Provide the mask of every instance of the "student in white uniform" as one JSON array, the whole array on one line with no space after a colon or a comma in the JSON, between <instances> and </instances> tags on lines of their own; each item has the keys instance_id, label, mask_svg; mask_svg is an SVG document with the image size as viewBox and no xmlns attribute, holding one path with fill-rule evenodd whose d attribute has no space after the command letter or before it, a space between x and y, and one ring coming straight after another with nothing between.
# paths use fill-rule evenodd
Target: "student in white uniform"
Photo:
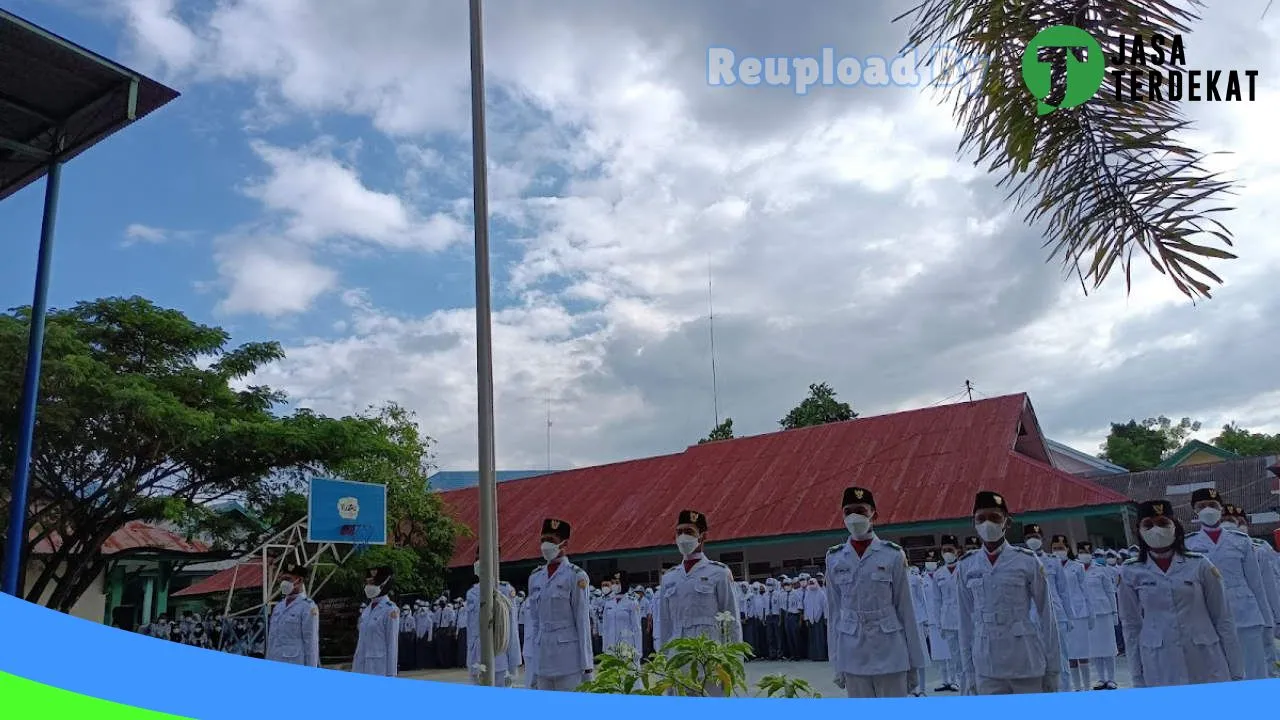
<instances>
[{"instance_id":1,"label":"student in white uniform","mask_svg":"<svg viewBox=\"0 0 1280 720\"><path fill-rule=\"evenodd\" d=\"M1234 615L1236 630L1244 660L1244 679L1264 679L1270 677L1270 670L1267 666L1264 638L1274 636L1275 619L1267 597L1256 553L1249 536L1236 530L1223 529L1220 525L1222 516L1223 502L1215 488L1203 488L1192 492L1192 505L1202 528L1186 537L1187 550L1204 554L1222 574L1229 605Z\"/></svg>"},{"instance_id":2,"label":"student in white uniform","mask_svg":"<svg viewBox=\"0 0 1280 720\"><path fill-rule=\"evenodd\" d=\"M1064 592L1063 601L1069 624L1066 644L1072 682L1071 686L1074 691L1089 691L1092 681L1089 660L1092 654L1090 636L1095 624L1093 608L1090 602L1090 595L1086 590L1084 563L1080 559L1087 558L1091 563L1092 545L1083 541L1077 544L1080 554L1074 556L1070 551L1070 544L1066 535L1054 535L1051 542L1051 550L1061 567Z\"/></svg>"},{"instance_id":3,"label":"student in white uniform","mask_svg":"<svg viewBox=\"0 0 1280 720\"><path fill-rule=\"evenodd\" d=\"M617 654L619 646L625 646L632 651L635 665L639 666L642 650L642 636L643 618L640 604L632 593L624 592L627 585L627 576L621 572L616 575L611 585L615 589L605 600L602 611L602 634L604 652Z\"/></svg>"},{"instance_id":4,"label":"student in white uniform","mask_svg":"<svg viewBox=\"0 0 1280 720\"><path fill-rule=\"evenodd\" d=\"M804 619L808 632L807 639L808 657L810 661L823 662L827 661L826 635L827 631L827 617L826 594L825 589L821 587L816 577L807 579L807 586L804 591Z\"/></svg>"},{"instance_id":5,"label":"student in white uniform","mask_svg":"<svg viewBox=\"0 0 1280 720\"><path fill-rule=\"evenodd\" d=\"M924 586L925 580L918 566L909 566L908 573L908 580L916 621L916 628L920 638L919 642L922 649L927 648L927 624L928 616ZM910 695L924 698L927 668L923 666L915 670L918 676L916 688Z\"/></svg>"},{"instance_id":6,"label":"student in white uniform","mask_svg":"<svg viewBox=\"0 0 1280 720\"><path fill-rule=\"evenodd\" d=\"M265 659L319 668L319 611L317 605L305 593L305 569L298 567L292 567L281 574L280 590L281 598L274 607L269 620Z\"/></svg>"},{"instance_id":7,"label":"student in white uniform","mask_svg":"<svg viewBox=\"0 0 1280 720\"><path fill-rule=\"evenodd\" d=\"M877 504L869 489L850 486L844 491L841 504L850 540L827 550L826 561L828 612L828 648L835 684L845 690L850 698L905 697L920 689L918 670L925 667L925 658L910 590L905 552L899 545L877 538L872 526Z\"/></svg>"},{"instance_id":8,"label":"student in white uniform","mask_svg":"<svg viewBox=\"0 0 1280 720\"><path fill-rule=\"evenodd\" d=\"M662 577L659 592L658 612L661 635L658 643L660 647L676 638L705 637L729 644L742 642L742 630L734 596L732 571L726 565L706 558L703 551L709 528L706 516L700 512L685 509L679 513L676 522L676 545L683 559L682 563L668 570ZM724 697L733 691L714 683L703 688L708 695Z\"/></svg>"},{"instance_id":9,"label":"student in white uniform","mask_svg":"<svg viewBox=\"0 0 1280 720\"><path fill-rule=\"evenodd\" d=\"M951 663L947 645L942 636L939 624L940 610L940 599L935 574L939 571L938 554L936 550L931 549L926 552L922 585L924 593L926 614L925 626L928 643L927 649L941 682L934 692L951 692L950 684L955 681L950 671Z\"/></svg>"},{"instance_id":10,"label":"student in white uniform","mask_svg":"<svg viewBox=\"0 0 1280 720\"><path fill-rule=\"evenodd\" d=\"M1093 690L1117 689L1114 679L1117 651L1114 626L1117 621L1116 594L1117 575L1105 565L1105 554L1095 550L1092 554L1080 552L1084 568L1084 588L1093 617L1089 633L1090 665L1098 671L1098 683L1093 686Z\"/></svg>"},{"instance_id":11,"label":"student in white uniform","mask_svg":"<svg viewBox=\"0 0 1280 720\"><path fill-rule=\"evenodd\" d=\"M1059 634L1061 669L1059 680L1059 689L1069 688L1071 684L1066 638L1069 632L1068 614L1062 599L1064 588L1062 566L1053 555L1045 552L1045 543L1042 526L1032 523L1023 526L1024 545L1035 554L1045 568L1050 594Z\"/></svg>"},{"instance_id":12,"label":"student in white uniform","mask_svg":"<svg viewBox=\"0 0 1280 720\"><path fill-rule=\"evenodd\" d=\"M466 594L463 619L459 624L466 628L467 650L466 662L473 685L483 682L480 611L481 607L480 563L478 558L473 565L476 580ZM495 680L500 687L512 687L520 662L520 656L517 624L518 618L515 609L516 594L514 587L504 581L499 581L497 591L511 600L510 613L507 621L508 635L506 652L496 653L494 658Z\"/></svg>"},{"instance_id":13,"label":"student in white uniform","mask_svg":"<svg viewBox=\"0 0 1280 720\"><path fill-rule=\"evenodd\" d=\"M1153 500L1138 505L1139 554L1122 566L1119 593L1120 618L1126 639L1127 654L1135 688L1193 684L1239 680L1243 675L1243 659L1220 571L1203 555L1186 550L1183 529L1167 500Z\"/></svg>"},{"instance_id":14,"label":"student in white uniform","mask_svg":"<svg viewBox=\"0 0 1280 720\"><path fill-rule=\"evenodd\" d=\"M352 671L357 673L390 677L396 677L398 672L398 652L400 611L389 597L393 584L393 574L390 567L380 567L369 570L364 591L369 604L362 612L359 620L357 644L353 661Z\"/></svg>"},{"instance_id":15,"label":"student in white uniform","mask_svg":"<svg viewBox=\"0 0 1280 720\"><path fill-rule=\"evenodd\" d=\"M1044 567L1031 550L1010 545L1005 538L1011 519L1011 512L1001 494L982 490L975 497L973 519L984 546L961 557L957 573L960 611L960 640L967 694L987 695L1057 692L1060 675L1060 641ZM1031 622L1032 606L1037 610L1037 622Z\"/></svg>"},{"instance_id":16,"label":"student in white uniform","mask_svg":"<svg viewBox=\"0 0 1280 720\"><path fill-rule=\"evenodd\" d=\"M938 612L937 621L948 659L948 672L944 677L943 685L938 691L953 692L961 692L965 685L964 666L961 660L959 634L960 624L958 591L956 570L960 554L960 547L958 539L955 535L942 535L940 549L943 566L935 572L933 577L938 599Z\"/></svg>"},{"instance_id":17,"label":"student in white uniform","mask_svg":"<svg viewBox=\"0 0 1280 720\"><path fill-rule=\"evenodd\" d=\"M535 570L529 579L530 626L526 635L531 652L526 652L526 673L530 680L529 686L540 690L559 691L575 691L583 682L591 679L594 670L588 594L589 580L586 572L569 561L566 552L572 529L568 522L548 517L543 523L540 538L540 550L546 563Z\"/></svg>"},{"instance_id":18,"label":"student in white uniform","mask_svg":"<svg viewBox=\"0 0 1280 720\"><path fill-rule=\"evenodd\" d=\"M1277 649L1275 640L1280 638L1280 572L1276 572L1278 555L1265 540L1250 537L1258 558L1260 574L1273 615L1274 626L1272 635L1263 637L1265 658L1272 677L1280 677L1280 667L1277 667ZM1248 535L1249 520L1246 512L1238 506L1228 505L1221 526L1228 531L1233 529Z\"/></svg>"}]
</instances>

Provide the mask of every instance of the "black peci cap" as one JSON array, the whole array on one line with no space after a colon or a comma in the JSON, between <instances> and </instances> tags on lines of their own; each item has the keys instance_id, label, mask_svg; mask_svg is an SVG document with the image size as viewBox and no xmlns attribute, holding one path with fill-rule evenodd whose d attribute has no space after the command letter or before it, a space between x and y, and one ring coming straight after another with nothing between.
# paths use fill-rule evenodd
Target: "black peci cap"
<instances>
[{"instance_id":1,"label":"black peci cap","mask_svg":"<svg viewBox=\"0 0 1280 720\"><path fill-rule=\"evenodd\" d=\"M1081 541L1077 543L1076 549L1078 553L1092 554L1093 549L1092 543L1087 541Z\"/></svg>"},{"instance_id":2,"label":"black peci cap","mask_svg":"<svg viewBox=\"0 0 1280 720\"><path fill-rule=\"evenodd\" d=\"M960 543L956 535L945 534L941 536L940 545L943 546L949 545L959 547Z\"/></svg>"},{"instance_id":3,"label":"black peci cap","mask_svg":"<svg viewBox=\"0 0 1280 720\"><path fill-rule=\"evenodd\" d=\"M705 515L699 512L691 510L683 510L678 514L677 525L691 525L697 528L698 532L706 532L708 528L707 520Z\"/></svg>"},{"instance_id":4,"label":"black peci cap","mask_svg":"<svg viewBox=\"0 0 1280 720\"><path fill-rule=\"evenodd\" d=\"M1138 505L1138 511L1137 516L1139 520L1150 518L1167 516L1171 518L1173 517L1172 505L1166 500L1160 499L1158 500L1149 500Z\"/></svg>"},{"instance_id":5,"label":"black peci cap","mask_svg":"<svg viewBox=\"0 0 1280 720\"><path fill-rule=\"evenodd\" d=\"M925 558L925 562L936 562L938 559L938 555L937 551L933 549L926 550Z\"/></svg>"},{"instance_id":6,"label":"black peci cap","mask_svg":"<svg viewBox=\"0 0 1280 720\"><path fill-rule=\"evenodd\" d=\"M1064 545L1068 548L1070 548L1070 543L1069 538L1065 535L1061 534L1057 534L1052 536L1050 543L1051 545L1060 543Z\"/></svg>"},{"instance_id":7,"label":"black peci cap","mask_svg":"<svg viewBox=\"0 0 1280 720\"><path fill-rule=\"evenodd\" d=\"M980 537L975 536L966 536L964 545L968 546L977 547L981 545Z\"/></svg>"},{"instance_id":8,"label":"black peci cap","mask_svg":"<svg viewBox=\"0 0 1280 720\"><path fill-rule=\"evenodd\" d=\"M1203 488L1193 491L1191 497L1191 505L1201 502L1208 501L1221 502L1221 498L1218 492L1215 488Z\"/></svg>"},{"instance_id":9,"label":"black peci cap","mask_svg":"<svg viewBox=\"0 0 1280 720\"><path fill-rule=\"evenodd\" d=\"M976 494L973 509L974 513L984 510L997 510L1006 514L1011 514L1003 496L998 493L990 491L981 491Z\"/></svg>"},{"instance_id":10,"label":"black peci cap","mask_svg":"<svg viewBox=\"0 0 1280 720\"><path fill-rule=\"evenodd\" d=\"M562 542L570 539L571 527L569 523L565 521L553 518L546 518L543 523L541 534L544 536L552 536L557 538Z\"/></svg>"},{"instance_id":11,"label":"black peci cap","mask_svg":"<svg viewBox=\"0 0 1280 720\"><path fill-rule=\"evenodd\" d=\"M378 567L370 568L367 573L366 579L374 584L383 585L393 576L393 569L389 566L380 566Z\"/></svg>"},{"instance_id":12,"label":"black peci cap","mask_svg":"<svg viewBox=\"0 0 1280 720\"><path fill-rule=\"evenodd\" d=\"M1023 535L1026 536L1032 535L1043 536L1041 525L1032 523L1034 524L1027 524L1023 526Z\"/></svg>"},{"instance_id":13,"label":"black peci cap","mask_svg":"<svg viewBox=\"0 0 1280 720\"><path fill-rule=\"evenodd\" d=\"M859 504L869 505L874 511L876 508L875 501L872 492L868 489L854 486L845 489L842 498L842 507Z\"/></svg>"}]
</instances>

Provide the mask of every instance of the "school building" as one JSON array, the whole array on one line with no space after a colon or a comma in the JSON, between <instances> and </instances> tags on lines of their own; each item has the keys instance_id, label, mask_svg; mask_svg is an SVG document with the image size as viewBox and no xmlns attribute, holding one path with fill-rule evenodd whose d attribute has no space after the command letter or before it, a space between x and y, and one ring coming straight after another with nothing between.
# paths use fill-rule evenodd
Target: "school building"
<instances>
[{"instance_id":1,"label":"school building","mask_svg":"<svg viewBox=\"0 0 1280 720\"><path fill-rule=\"evenodd\" d=\"M674 521L680 509L705 512L710 524L707 555L732 567L736 578L749 580L820 569L827 548L847 538L840 511L841 491L852 484L872 489L878 505L878 535L903 545L914 563L922 560L925 550L937 547L941 534L974 535L970 513L975 492L988 489L1004 495L1016 517L1011 540L1019 540L1022 523L1040 523L1046 531L1113 548L1133 544L1133 498L1096 480L1125 470L1046 440L1027 395L1015 394L691 446L678 453L510 480L497 485L502 577L523 588L532 569L539 564L538 537L543 517L554 516L569 522L573 530L568 554L597 581L620 569L638 583L656 583L662 570L680 560L674 548ZM478 530L478 495L475 487L440 493L445 503L472 531ZM451 564L454 589L469 586L477 539L461 538Z\"/></svg>"}]
</instances>

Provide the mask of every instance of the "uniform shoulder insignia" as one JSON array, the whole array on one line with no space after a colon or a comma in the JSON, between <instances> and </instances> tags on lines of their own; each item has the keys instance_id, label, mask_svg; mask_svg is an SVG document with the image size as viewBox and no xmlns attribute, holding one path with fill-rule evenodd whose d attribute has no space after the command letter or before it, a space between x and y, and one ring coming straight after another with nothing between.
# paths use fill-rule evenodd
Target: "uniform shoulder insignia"
<instances>
[{"instance_id":1,"label":"uniform shoulder insignia","mask_svg":"<svg viewBox=\"0 0 1280 720\"><path fill-rule=\"evenodd\" d=\"M1252 539L1247 533L1237 530L1228 530L1229 533L1239 536Z\"/></svg>"},{"instance_id":2,"label":"uniform shoulder insignia","mask_svg":"<svg viewBox=\"0 0 1280 720\"><path fill-rule=\"evenodd\" d=\"M318 607L313 604L310 609L310 615L313 617L317 617L319 614Z\"/></svg>"},{"instance_id":3,"label":"uniform shoulder insignia","mask_svg":"<svg viewBox=\"0 0 1280 720\"><path fill-rule=\"evenodd\" d=\"M392 609L389 614L390 619L397 619L399 616L399 609Z\"/></svg>"},{"instance_id":4,"label":"uniform shoulder insignia","mask_svg":"<svg viewBox=\"0 0 1280 720\"><path fill-rule=\"evenodd\" d=\"M1025 555L1036 556L1035 552L1027 548L1019 546L1010 546L1020 553Z\"/></svg>"},{"instance_id":5,"label":"uniform shoulder insignia","mask_svg":"<svg viewBox=\"0 0 1280 720\"><path fill-rule=\"evenodd\" d=\"M1218 567L1210 564L1210 570L1213 575L1217 578L1221 578L1222 576L1220 571Z\"/></svg>"},{"instance_id":6,"label":"uniform shoulder insignia","mask_svg":"<svg viewBox=\"0 0 1280 720\"><path fill-rule=\"evenodd\" d=\"M1197 558L1197 559L1206 557L1201 553L1189 551L1185 553L1185 557L1192 558ZM1136 558L1133 559L1136 560Z\"/></svg>"},{"instance_id":7,"label":"uniform shoulder insignia","mask_svg":"<svg viewBox=\"0 0 1280 720\"><path fill-rule=\"evenodd\" d=\"M843 547L843 543L839 545L836 545L831 547L827 550L827 554L832 554L838 552Z\"/></svg>"},{"instance_id":8,"label":"uniform shoulder insignia","mask_svg":"<svg viewBox=\"0 0 1280 720\"><path fill-rule=\"evenodd\" d=\"M975 554L978 550L968 550L961 555L959 559L964 559L969 557Z\"/></svg>"},{"instance_id":9,"label":"uniform shoulder insignia","mask_svg":"<svg viewBox=\"0 0 1280 720\"><path fill-rule=\"evenodd\" d=\"M891 541L883 540L884 545L892 549L900 551L903 550L901 546Z\"/></svg>"},{"instance_id":10,"label":"uniform shoulder insignia","mask_svg":"<svg viewBox=\"0 0 1280 720\"><path fill-rule=\"evenodd\" d=\"M710 560L709 563L714 566L726 569L728 569L728 566L721 562L713 560Z\"/></svg>"},{"instance_id":11,"label":"uniform shoulder insignia","mask_svg":"<svg viewBox=\"0 0 1280 720\"><path fill-rule=\"evenodd\" d=\"M1139 564L1139 560L1135 557L1136 558L1129 558L1122 564L1127 565L1134 565Z\"/></svg>"}]
</instances>

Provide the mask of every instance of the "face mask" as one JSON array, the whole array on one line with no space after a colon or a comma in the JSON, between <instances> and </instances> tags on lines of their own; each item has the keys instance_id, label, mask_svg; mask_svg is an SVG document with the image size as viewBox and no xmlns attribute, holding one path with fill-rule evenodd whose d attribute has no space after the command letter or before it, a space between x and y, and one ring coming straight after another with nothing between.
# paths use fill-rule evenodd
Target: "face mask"
<instances>
[{"instance_id":1,"label":"face mask","mask_svg":"<svg viewBox=\"0 0 1280 720\"><path fill-rule=\"evenodd\" d=\"M687 557L695 551L699 543L698 538L685 534L679 534L676 538L676 544L679 551L682 556Z\"/></svg>"},{"instance_id":2,"label":"face mask","mask_svg":"<svg viewBox=\"0 0 1280 720\"><path fill-rule=\"evenodd\" d=\"M845 516L844 521L846 527L850 534L856 536L865 535L871 526L871 519L855 512Z\"/></svg>"},{"instance_id":3,"label":"face mask","mask_svg":"<svg viewBox=\"0 0 1280 720\"><path fill-rule=\"evenodd\" d=\"M943 552L943 558L945 563L950 564L954 563L956 560L956 554L952 552Z\"/></svg>"},{"instance_id":4,"label":"face mask","mask_svg":"<svg viewBox=\"0 0 1280 720\"><path fill-rule=\"evenodd\" d=\"M1039 551L1042 547L1042 540L1037 537L1026 538L1026 546L1030 549L1034 551Z\"/></svg>"},{"instance_id":5,"label":"face mask","mask_svg":"<svg viewBox=\"0 0 1280 720\"><path fill-rule=\"evenodd\" d=\"M995 542L1001 539L1004 535L1004 529L1002 526L992 522L983 522L975 525L975 528L981 538L987 542Z\"/></svg>"},{"instance_id":6,"label":"face mask","mask_svg":"<svg viewBox=\"0 0 1280 720\"><path fill-rule=\"evenodd\" d=\"M1198 513L1198 518L1201 524L1210 527L1216 526L1221 518L1221 509L1210 507L1202 508Z\"/></svg>"},{"instance_id":7,"label":"face mask","mask_svg":"<svg viewBox=\"0 0 1280 720\"><path fill-rule=\"evenodd\" d=\"M1053 554L1057 559L1062 560L1067 560L1069 557L1069 552L1066 550L1056 550Z\"/></svg>"},{"instance_id":8,"label":"face mask","mask_svg":"<svg viewBox=\"0 0 1280 720\"><path fill-rule=\"evenodd\" d=\"M1171 527L1164 527L1154 526L1150 528L1145 528L1140 530L1140 535L1149 548L1160 550L1171 546L1174 542L1176 534L1175 528Z\"/></svg>"},{"instance_id":9,"label":"face mask","mask_svg":"<svg viewBox=\"0 0 1280 720\"><path fill-rule=\"evenodd\" d=\"M294 587L293 583L289 581L282 581L280 584L280 593L285 596L291 595L293 591Z\"/></svg>"},{"instance_id":10,"label":"face mask","mask_svg":"<svg viewBox=\"0 0 1280 720\"><path fill-rule=\"evenodd\" d=\"M1107 564L1113 566L1117 564L1117 560L1118 559L1109 557L1108 559L1107 557Z\"/></svg>"},{"instance_id":11,"label":"face mask","mask_svg":"<svg viewBox=\"0 0 1280 720\"><path fill-rule=\"evenodd\" d=\"M613 594L613 587L607 586L602 589L603 594L607 596Z\"/></svg>"},{"instance_id":12,"label":"face mask","mask_svg":"<svg viewBox=\"0 0 1280 720\"><path fill-rule=\"evenodd\" d=\"M1238 524L1234 522L1230 521L1223 521L1220 525L1222 529L1229 530L1238 530L1239 528Z\"/></svg>"},{"instance_id":13,"label":"face mask","mask_svg":"<svg viewBox=\"0 0 1280 720\"><path fill-rule=\"evenodd\" d=\"M372 600L378 597L381 593L381 587L377 585L367 585L363 588L367 599Z\"/></svg>"},{"instance_id":14,"label":"face mask","mask_svg":"<svg viewBox=\"0 0 1280 720\"><path fill-rule=\"evenodd\" d=\"M543 542L540 547L540 551L542 556L546 562L550 562L560 555L560 546L557 544L549 542Z\"/></svg>"},{"instance_id":15,"label":"face mask","mask_svg":"<svg viewBox=\"0 0 1280 720\"><path fill-rule=\"evenodd\" d=\"M925 565L926 570L931 572L937 569L937 562L926 562Z\"/></svg>"}]
</instances>

